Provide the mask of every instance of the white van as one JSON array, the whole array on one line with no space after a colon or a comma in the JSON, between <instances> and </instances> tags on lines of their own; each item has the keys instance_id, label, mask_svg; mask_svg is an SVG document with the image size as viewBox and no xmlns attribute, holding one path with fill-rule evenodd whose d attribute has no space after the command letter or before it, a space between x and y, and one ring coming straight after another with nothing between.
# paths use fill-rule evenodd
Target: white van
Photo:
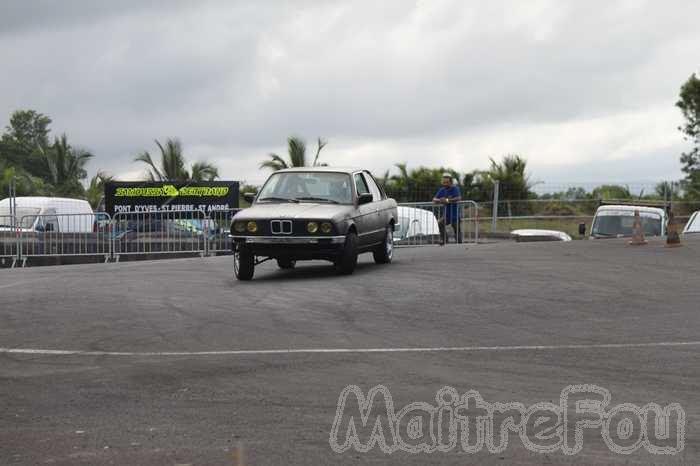
<instances>
[{"instance_id":1,"label":"white van","mask_svg":"<svg viewBox=\"0 0 700 466\"><path fill-rule=\"evenodd\" d=\"M692 214L684 228L683 234L696 234L700 233L700 211L697 211Z\"/></svg>"},{"instance_id":2,"label":"white van","mask_svg":"<svg viewBox=\"0 0 700 466\"><path fill-rule=\"evenodd\" d=\"M11 217L13 213L16 220L15 226L20 230L26 232L86 233L94 231L95 215L89 203L85 200L50 197L17 197L12 207L9 198L0 200L0 231L7 231L12 227Z\"/></svg>"},{"instance_id":3,"label":"white van","mask_svg":"<svg viewBox=\"0 0 700 466\"><path fill-rule=\"evenodd\" d=\"M666 230L667 221L665 209L643 206L625 205L606 205L598 208L595 214L590 234L590 238L614 238L631 237L633 234L633 229L635 218L635 210L640 212L641 221L645 236L666 236Z\"/></svg>"}]
</instances>

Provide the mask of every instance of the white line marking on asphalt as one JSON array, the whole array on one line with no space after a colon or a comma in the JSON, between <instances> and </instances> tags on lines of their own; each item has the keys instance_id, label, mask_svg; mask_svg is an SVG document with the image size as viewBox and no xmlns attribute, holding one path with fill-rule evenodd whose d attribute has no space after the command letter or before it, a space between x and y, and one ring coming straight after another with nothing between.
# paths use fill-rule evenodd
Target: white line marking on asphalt
<instances>
[{"instance_id":1,"label":"white line marking on asphalt","mask_svg":"<svg viewBox=\"0 0 700 466\"><path fill-rule=\"evenodd\" d=\"M26 280L7 284L0 285L0 289L10 288L19 286L27 284L35 284L40 281L45 281L56 277L46 277L44 278L38 278L30 280Z\"/></svg>"},{"instance_id":2,"label":"white line marking on asphalt","mask_svg":"<svg viewBox=\"0 0 700 466\"><path fill-rule=\"evenodd\" d=\"M685 342L660 342L638 343L602 344L554 345L486 346L444 347L369 348L332 348L328 349L318 348L296 349L243 350L201 351L143 352L109 351L59 350L51 349L9 348L0 348L0 354L19 354L46 355L111 356L144 357L195 356L222 356L296 354L334 354L357 353L419 353L442 352L489 352L571 350L606 349L619 349L700 346L700 341L689 341Z\"/></svg>"}]
</instances>

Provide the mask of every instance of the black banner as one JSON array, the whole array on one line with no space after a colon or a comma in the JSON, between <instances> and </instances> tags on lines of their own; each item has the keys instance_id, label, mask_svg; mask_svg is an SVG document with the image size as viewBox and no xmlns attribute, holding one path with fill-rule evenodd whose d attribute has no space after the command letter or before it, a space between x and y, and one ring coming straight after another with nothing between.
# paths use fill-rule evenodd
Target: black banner
<instances>
[{"instance_id":1,"label":"black banner","mask_svg":"<svg viewBox=\"0 0 700 466\"><path fill-rule=\"evenodd\" d=\"M216 210L224 210L239 207L239 183L234 181L188 182L112 182L105 185L105 211L112 216L118 213L173 211L185 211L201 209L206 213Z\"/></svg>"}]
</instances>

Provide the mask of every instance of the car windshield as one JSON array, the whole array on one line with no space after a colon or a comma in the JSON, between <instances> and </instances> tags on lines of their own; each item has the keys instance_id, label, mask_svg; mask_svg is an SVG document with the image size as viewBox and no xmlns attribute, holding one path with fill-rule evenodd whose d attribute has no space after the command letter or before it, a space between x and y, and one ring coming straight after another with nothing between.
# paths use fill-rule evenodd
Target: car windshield
<instances>
[{"instance_id":1,"label":"car windshield","mask_svg":"<svg viewBox=\"0 0 700 466\"><path fill-rule=\"evenodd\" d=\"M597 214L592 229L592 236L605 237L632 236L635 218L633 212L601 212ZM650 236L660 236L662 233L662 220L660 215L652 213L643 213L641 216L641 223L645 235Z\"/></svg>"},{"instance_id":2,"label":"car windshield","mask_svg":"<svg viewBox=\"0 0 700 466\"><path fill-rule=\"evenodd\" d=\"M257 197L257 202L321 202L345 204L352 204L351 178L348 174L329 172L285 172L273 174L264 185Z\"/></svg>"},{"instance_id":3,"label":"car windshield","mask_svg":"<svg viewBox=\"0 0 700 466\"><path fill-rule=\"evenodd\" d=\"M17 207L15 210L16 226L20 228L29 229L34 225L37 216L41 210L40 208L24 207ZM2 205L4 206L0 206L0 224L4 227L12 226L12 217L9 206Z\"/></svg>"}]
</instances>

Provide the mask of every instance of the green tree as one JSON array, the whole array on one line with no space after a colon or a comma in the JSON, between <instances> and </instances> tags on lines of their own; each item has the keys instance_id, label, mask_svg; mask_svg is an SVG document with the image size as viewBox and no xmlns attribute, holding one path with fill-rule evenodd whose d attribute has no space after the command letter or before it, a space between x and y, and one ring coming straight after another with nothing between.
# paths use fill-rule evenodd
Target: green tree
<instances>
[{"instance_id":1,"label":"green tree","mask_svg":"<svg viewBox=\"0 0 700 466\"><path fill-rule=\"evenodd\" d=\"M293 136L288 138L287 142L288 150L288 159L286 160L278 154L272 153L269 154L270 159L260 163L260 168L267 168L273 171L277 171L283 169L297 167L307 167L306 152L306 144L300 137ZM326 164L318 164L319 157L322 150L328 143L319 137L317 143L317 148L312 166L323 166Z\"/></svg>"},{"instance_id":2,"label":"green tree","mask_svg":"<svg viewBox=\"0 0 700 466\"><path fill-rule=\"evenodd\" d=\"M592 191L591 195L593 199L604 200L628 200L633 197L629 190L629 188L625 186L615 185L603 185L596 188Z\"/></svg>"},{"instance_id":3,"label":"green tree","mask_svg":"<svg viewBox=\"0 0 700 466\"><path fill-rule=\"evenodd\" d=\"M72 147L68 142L67 137L64 133L60 138L55 138L54 144L46 151L43 152L43 158L44 170L46 174L45 180L51 187L51 194L59 196L80 196L84 195L85 189L81 182L87 178L86 164L95 156L85 149Z\"/></svg>"},{"instance_id":4,"label":"green tree","mask_svg":"<svg viewBox=\"0 0 700 466\"><path fill-rule=\"evenodd\" d=\"M21 169L33 176L45 178L47 175L43 161L43 155L49 150L49 126L51 122L51 118L33 110L18 110L11 115L9 124L6 128L6 132L0 138L0 158L17 169Z\"/></svg>"},{"instance_id":5,"label":"green tree","mask_svg":"<svg viewBox=\"0 0 700 466\"><path fill-rule=\"evenodd\" d=\"M5 196L9 192L10 184L14 181L15 188L17 196L40 195L47 194L46 186L42 179L31 175L21 167L10 165L7 161L0 159L0 198Z\"/></svg>"},{"instance_id":6,"label":"green tree","mask_svg":"<svg viewBox=\"0 0 700 466\"><path fill-rule=\"evenodd\" d=\"M659 199L663 199L676 200L681 198L681 184L678 182L669 182L665 181L658 183L655 187L654 194L649 197Z\"/></svg>"},{"instance_id":7,"label":"green tree","mask_svg":"<svg viewBox=\"0 0 700 466\"><path fill-rule=\"evenodd\" d=\"M91 178L85 193L85 197L93 208L94 209L98 209L104 197L104 185L114 180L114 178L101 171L99 171Z\"/></svg>"},{"instance_id":8,"label":"green tree","mask_svg":"<svg viewBox=\"0 0 700 466\"><path fill-rule=\"evenodd\" d=\"M499 181L499 197L503 200L525 200L531 197L531 185L527 171L527 163L526 159L516 154L504 155L500 163L490 159L491 167L486 173L486 178L485 183Z\"/></svg>"},{"instance_id":9,"label":"green tree","mask_svg":"<svg viewBox=\"0 0 700 466\"><path fill-rule=\"evenodd\" d=\"M440 186L443 173L450 173L455 183L459 184L460 180L460 174L456 171L450 168L441 167L437 168L432 168L421 166L413 170L409 170L406 163L397 163L394 167L398 169L398 173L390 176L388 171L383 178L385 189L389 195L402 202L412 202L429 201Z\"/></svg>"},{"instance_id":10,"label":"green tree","mask_svg":"<svg viewBox=\"0 0 700 466\"><path fill-rule=\"evenodd\" d=\"M168 138L164 146L157 139L155 142L160 152L161 160L160 165L157 165L149 152L145 151L139 154L135 157L134 161L145 163L148 167L147 178L150 181L211 181L219 177L217 166L210 163L202 161L193 163L189 171L188 170L181 143L178 139Z\"/></svg>"},{"instance_id":11,"label":"green tree","mask_svg":"<svg viewBox=\"0 0 700 466\"><path fill-rule=\"evenodd\" d=\"M686 152L681 155L682 170L686 175L684 182L687 195L695 199L700 198L700 81L694 72L685 83L681 86L679 98L676 105L681 111L685 119L685 124L678 129L684 134L684 139L691 142L693 146L689 152Z\"/></svg>"}]
</instances>

